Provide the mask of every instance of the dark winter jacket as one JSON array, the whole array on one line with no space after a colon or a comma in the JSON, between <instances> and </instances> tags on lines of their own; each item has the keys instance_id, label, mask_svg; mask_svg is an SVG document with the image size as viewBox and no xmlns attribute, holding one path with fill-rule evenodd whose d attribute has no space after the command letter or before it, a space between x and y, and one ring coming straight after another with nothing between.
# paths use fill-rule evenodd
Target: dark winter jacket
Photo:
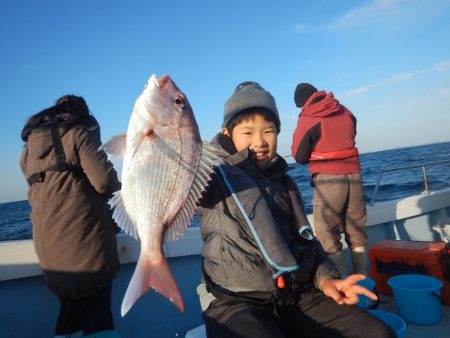
<instances>
[{"instance_id":1,"label":"dark winter jacket","mask_svg":"<svg viewBox=\"0 0 450 338\"><path fill-rule=\"evenodd\" d=\"M336 276L334 264L330 261L317 240L301 238L299 230L309 226L300 194L296 185L286 173L287 164L280 156L272 166L264 170L259 169L250 158L248 149L227 157L217 169L215 178L202 201L202 206L198 211L201 218L201 231L204 244L202 253L204 270L211 282L222 290L236 294L249 293L270 296L274 293L274 280L280 275L296 273L298 283L318 286L323 277ZM213 142L220 147L217 137Z\"/></svg>"},{"instance_id":2,"label":"dark winter jacket","mask_svg":"<svg viewBox=\"0 0 450 338\"><path fill-rule=\"evenodd\" d=\"M318 91L311 96L303 107L294 133L292 147L292 155L298 163L305 164L309 163L309 169L311 174L319 173L336 175L356 173L360 172L360 165L358 153L355 147L356 125L356 119L352 113L335 99L332 93L327 93L324 91Z\"/></svg>"},{"instance_id":3,"label":"dark winter jacket","mask_svg":"<svg viewBox=\"0 0 450 338\"><path fill-rule=\"evenodd\" d=\"M58 295L62 296L83 297L111 282L117 271L119 262L116 247L116 225L112 222L111 212L107 200L120 186L116 173L104 152L98 150L101 144L98 125L94 122L90 126L71 123L60 123L58 128L67 163L80 171L47 171L41 179L31 184L27 193L32 208L31 217L35 249L48 287ZM23 137L27 142L21 156L21 168L26 179L54 165L57 161L50 126L47 122L40 125L28 125L24 128Z\"/></svg>"}]
</instances>

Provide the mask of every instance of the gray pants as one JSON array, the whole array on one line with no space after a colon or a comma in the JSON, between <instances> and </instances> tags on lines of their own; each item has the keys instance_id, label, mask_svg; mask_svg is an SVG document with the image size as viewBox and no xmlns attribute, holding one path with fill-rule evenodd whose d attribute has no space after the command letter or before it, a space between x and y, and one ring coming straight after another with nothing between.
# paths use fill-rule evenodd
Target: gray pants
<instances>
[{"instance_id":1,"label":"gray pants","mask_svg":"<svg viewBox=\"0 0 450 338\"><path fill-rule=\"evenodd\" d=\"M313 214L315 234L327 253L331 254L342 250L341 235L341 228L344 232L347 243L350 249L365 246L367 242L367 236L365 232L365 225L367 217L365 198L363 190L361 175L358 172L353 174L339 175L316 174L314 178Z\"/></svg>"}]
</instances>

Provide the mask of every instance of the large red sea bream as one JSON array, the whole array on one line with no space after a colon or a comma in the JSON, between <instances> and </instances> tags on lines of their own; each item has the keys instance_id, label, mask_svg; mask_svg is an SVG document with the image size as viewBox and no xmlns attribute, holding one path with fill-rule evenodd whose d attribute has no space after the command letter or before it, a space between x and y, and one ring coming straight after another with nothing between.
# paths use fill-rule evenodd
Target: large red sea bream
<instances>
[{"instance_id":1,"label":"large red sea bream","mask_svg":"<svg viewBox=\"0 0 450 338\"><path fill-rule=\"evenodd\" d=\"M139 298L151 288L168 298L183 312L184 304L163 252L163 243L165 239L175 240L183 235L193 216L195 205L207 184L217 157L208 144L201 141L199 130L191 107L186 97L168 76L163 76L159 79L153 74L142 93L137 99L130 120L127 133L113 138L102 147L107 153L123 157L122 180L122 189L114 195L110 203L114 210L113 217L123 230L141 241L141 249L140 256L122 303L121 312L123 317Z\"/></svg>"}]
</instances>

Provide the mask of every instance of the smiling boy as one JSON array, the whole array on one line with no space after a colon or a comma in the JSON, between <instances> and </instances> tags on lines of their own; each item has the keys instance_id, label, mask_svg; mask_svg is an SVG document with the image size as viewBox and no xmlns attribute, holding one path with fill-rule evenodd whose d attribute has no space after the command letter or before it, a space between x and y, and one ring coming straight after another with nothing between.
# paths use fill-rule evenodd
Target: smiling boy
<instances>
[{"instance_id":1,"label":"smiling boy","mask_svg":"<svg viewBox=\"0 0 450 338\"><path fill-rule=\"evenodd\" d=\"M227 127L222 129L222 134L231 138L237 152L250 148L252 157L258 167L263 168L269 164L271 160L275 158L277 146L277 132L275 123L269 120L266 113L255 114L251 111L242 113L240 118L233 121L236 125L232 131L232 135Z\"/></svg>"},{"instance_id":2,"label":"smiling boy","mask_svg":"<svg viewBox=\"0 0 450 338\"><path fill-rule=\"evenodd\" d=\"M280 122L274 98L256 82L244 82L239 85L225 104L224 119L221 132L211 141L214 145L227 153L218 166L213 180L203 198L198 212L201 218L201 230L204 246L202 251L203 279L197 290L199 295L208 337L350 337L394 337L395 333L382 322L367 312L351 305L358 301L357 294L364 294L371 298L377 299L373 293L355 284L364 275L352 275L344 280L340 279L337 269L314 237L305 212L301 195L296 184L287 174L288 166L285 160L277 154L277 140L280 129Z\"/></svg>"}]
</instances>

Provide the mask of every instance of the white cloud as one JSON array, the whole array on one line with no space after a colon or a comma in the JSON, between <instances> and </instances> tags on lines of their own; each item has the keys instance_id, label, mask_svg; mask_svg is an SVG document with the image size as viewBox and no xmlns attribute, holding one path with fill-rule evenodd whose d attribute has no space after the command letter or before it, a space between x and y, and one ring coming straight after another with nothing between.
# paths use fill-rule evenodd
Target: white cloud
<instances>
[{"instance_id":1,"label":"white cloud","mask_svg":"<svg viewBox=\"0 0 450 338\"><path fill-rule=\"evenodd\" d=\"M450 69L450 61L445 61L443 62L437 63L432 66L432 69L439 72L442 72L447 70Z\"/></svg>"},{"instance_id":2,"label":"white cloud","mask_svg":"<svg viewBox=\"0 0 450 338\"><path fill-rule=\"evenodd\" d=\"M294 26L294 30L299 33L302 32L316 30L343 30L359 28L372 28L379 29L385 26L401 25L407 22L416 22L421 19L432 20L435 15L439 15L450 7L450 0L374 0L366 5L352 9L333 20L329 23L318 27L308 26L304 24L298 24Z\"/></svg>"},{"instance_id":3,"label":"white cloud","mask_svg":"<svg viewBox=\"0 0 450 338\"><path fill-rule=\"evenodd\" d=\"M365 6L361 7L351 10L342 16L338 18L329 24L326 28L333 29L347 29L352 27L357 26L363 25L373 20L377 20L383 17L395 14L404 1L400 0L375 0L375 1Z\"/></svg>"},{"instance_id":4,"label":"white cloud","mask_svg":"<svg viewBox=\"0 0 450 338\"><path fill-rule=\"evenodd\" d=\"M395 75L390 79L393 81L400 81L410 79L413 75L413 73L410 72L408 73L397 74Z\"/></svg>"},{"instance_id":5,"label":"white cloud","mask_svg":"<svg viewBox=\"0 0 450 338\"><path fill-rule=\"evenodd\" d=\"M368 86L363 86L365 87L361 87L354 89L353 89L345 93L343 96L348 97L352 97L362 95L367 93L368 92L369 92L370 87Z\"/></svg>"},{"instance_id":6,"label":"white cloud","mask_svg":"<svg viewBox=\"0 0 450 338\"><path fill-rule=\"evenodd\" d=\"M415 71L402 73L393 75L391 78L385 81L380 82L379 85L381 85L387 83L395 82L400 81L404 81L410 79L414 76L425 73L427 71L423 69L421 70L417 70Z\"/></svg>"},{"instance_id":7,"label":"white cloud","mask_svg":"<svg viewBox=\"0 0 450 338\"><path fill-rule=\"evenodd\" d=\"M299 24L295 26L295 31L298 32L303 32L307 30L307 27L308 26Z\"/></svg>"},{"instance_id":8,"label":"white cloud","mask_svg":"<svg viewBox=\"0 0 450 338\"><path fill-rule=\"evenodd\" d=\"M396 82L405 81L409 80L418 75L426 73L428 71L425 69L421 69L419 70L396 74L387 79L376 82L350 90L343 94L344 97L352 97L362 95L368 93L370 89L377 87L381 87Z\"/></svg>"},{"instance_id":9,"label":"white cloud","mask_svg":"<svg viewBox=\"0 0 450 338\"><path fill-rule=\"evenodd\" d=\"M441 12L450 5L449 0L376 0L364 6L358 7L349 11L336 19L329 24L322 28L326 29L339 30L349 29L357 27L380 27L387 24L397 24L407 20L417 20L418 18L431 17Z\"/></svg>"}]
</instances>

